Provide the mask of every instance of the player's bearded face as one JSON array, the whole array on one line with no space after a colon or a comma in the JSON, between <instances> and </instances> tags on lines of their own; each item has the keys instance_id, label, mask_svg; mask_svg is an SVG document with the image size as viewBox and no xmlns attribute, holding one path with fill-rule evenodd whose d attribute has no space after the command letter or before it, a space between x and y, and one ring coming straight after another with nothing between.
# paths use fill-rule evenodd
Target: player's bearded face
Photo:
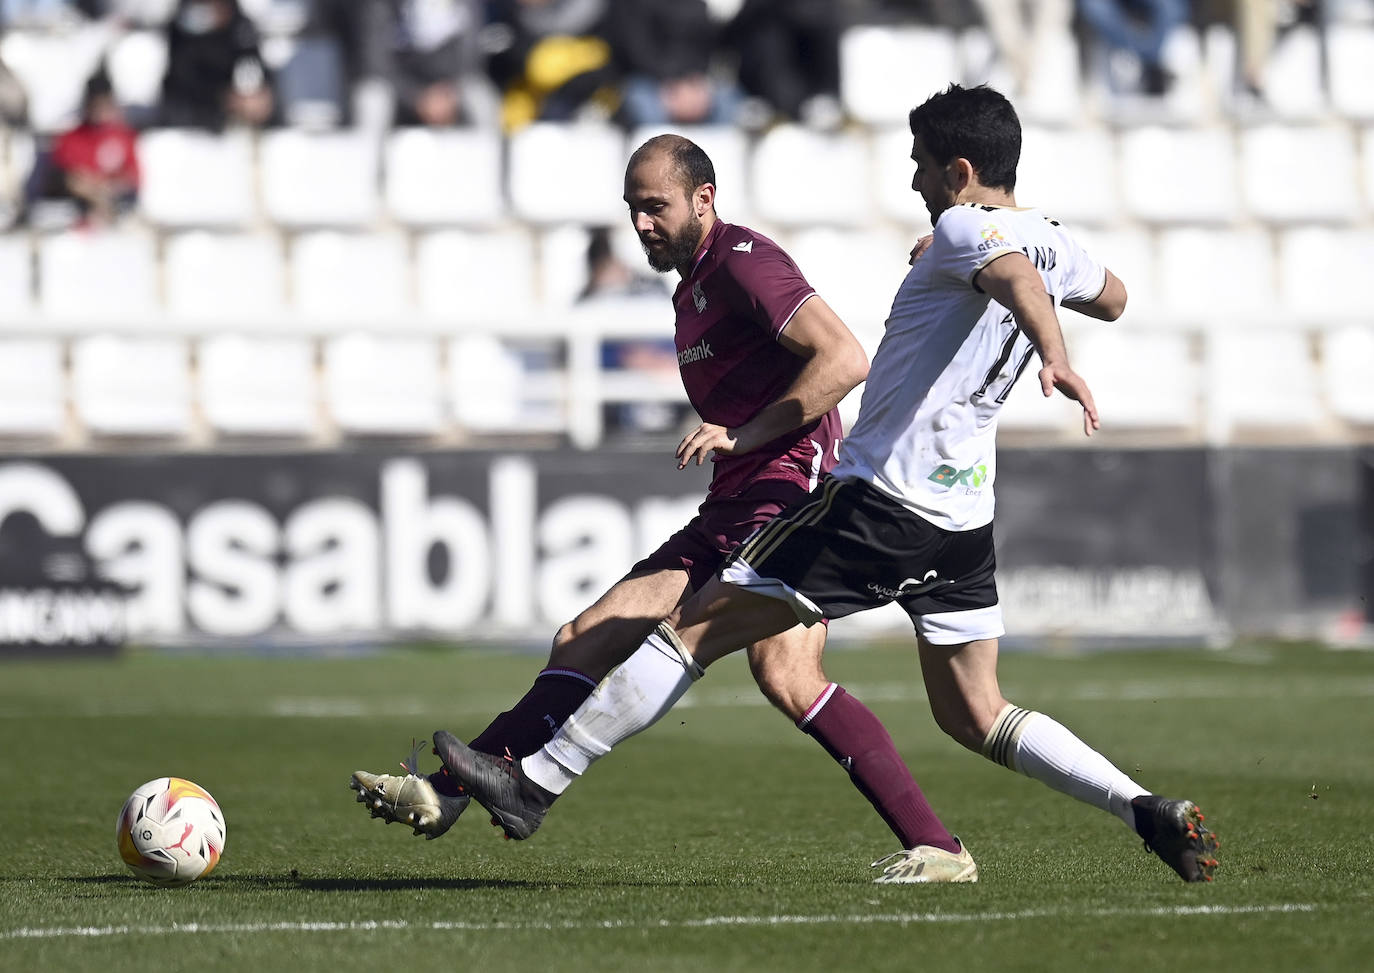
<instances>
[{"instance_id":1,"label":"player's bearded face","mask_svg":"<svg viewBox=\"0 0 1374 973\"><path fill-rule=\"evenodd\" d=\"M689 209L684 222L673 230L659 224L651 234L640 234L640 240L651 268L661 273L666 273L689 263L694 255L702 235L702 224L694 210Z\"/></svg>"}]
</instances>

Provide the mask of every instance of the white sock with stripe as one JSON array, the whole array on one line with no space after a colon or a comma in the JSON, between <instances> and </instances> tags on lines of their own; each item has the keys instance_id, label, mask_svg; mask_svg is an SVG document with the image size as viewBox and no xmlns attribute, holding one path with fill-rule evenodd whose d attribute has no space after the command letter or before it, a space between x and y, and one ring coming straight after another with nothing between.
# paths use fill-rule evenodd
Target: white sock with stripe
<instances>
[{"instance_id":1,"label":"white sock with stripe","mask_svg":"<svg viewBox=\"0 0 1374 973\"><path fill-rule=\"evenodd\" d=\"M1056 790L1118 816L1135 833L1135 822L1131 799L1150 793L1128 777L1103 756L1089 747L1064 726L1046 715L1017 707L1009 703L997 717L983 744L982 753L993 761L1041 782Z\"/></svg>"},{"instance_id":2,"label":"white sock with stripe","mask_svg":"<svg viewBox=\"0 0 1374 973\"><path fill-rule=\"evenodd\" d=\"M555 794L560 794L598 759L622 741L649 727L664 715L705 671L691 659L674 631L661 623L640 648L602 682L542 749L520 761L523 772L534 783Z\"/></svg>"}]
</instances>

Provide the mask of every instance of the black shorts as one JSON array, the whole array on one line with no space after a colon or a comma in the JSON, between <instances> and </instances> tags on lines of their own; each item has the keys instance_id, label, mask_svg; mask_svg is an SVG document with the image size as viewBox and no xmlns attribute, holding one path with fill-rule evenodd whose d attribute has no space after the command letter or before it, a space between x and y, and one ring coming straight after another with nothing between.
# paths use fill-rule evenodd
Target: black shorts
<instances>
[{"instance_id":1,"label":"black shorts","mask_svg":"<svg viewBox=\"0 0 1374 973\"><path fill-rule=\"evenodd\" d=\"M722 580L791 602L801 620L809 624L820 617L836 618L895 602L911 616L918 632L934 644L957 644L1004 634L995 581L995 554L991 524L968 531L947 531L932 524L863 480L831 478L801 503L793 505L762 527L728 559L721 573Z\"/></svg>"}]
</instances>

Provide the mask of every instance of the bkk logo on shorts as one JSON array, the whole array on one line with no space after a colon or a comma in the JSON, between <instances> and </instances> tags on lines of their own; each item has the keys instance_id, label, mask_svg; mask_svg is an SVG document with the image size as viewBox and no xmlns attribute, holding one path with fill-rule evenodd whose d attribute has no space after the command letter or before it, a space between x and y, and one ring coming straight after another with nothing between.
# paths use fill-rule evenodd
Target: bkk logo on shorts
<instances>
[{"instance_id":1,"label":"bkk logo on shorts","mask_svg":"<svg viewBox=\"0 0 1374 973\"><path fill-rule=\"evenodd\" d=\"M982 464L963 470L957 470L951 466L942 464L933 471L927 479L947 488L952 488L957 484L961 484L975 488L981 487L987 479L987 466Z\"/></svg>"},{"instance_id":2,"label":"bkk logo on shorts","mask_svg":"<svg viewBox=\"0 0 1374 973\"><path fill-rule=\"evenodd\" d=\"M703 338L699 343L681 351L677 355L679 366L714 357L709 343Z\"/></svg>"}]
</instances>

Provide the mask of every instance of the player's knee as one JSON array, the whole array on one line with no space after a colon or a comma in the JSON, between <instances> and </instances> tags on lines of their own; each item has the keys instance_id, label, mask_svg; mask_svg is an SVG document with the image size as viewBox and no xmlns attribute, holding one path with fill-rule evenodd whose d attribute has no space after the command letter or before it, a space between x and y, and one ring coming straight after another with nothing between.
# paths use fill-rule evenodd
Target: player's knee
<instances>
[{"instance_id":1,"label":"player's knee","mask_svg":"<svg viewBox=\"0 0 1374 973\"><path fill-rule=\"evenodd\" d=\"M565 623L559 627L554 636L552 643L549 659L551 665L570 665L574 654L575 634L575 621Z\"/></svg>"},{"instance_id":2,"label":"player's knee","mask_svg":"<svg viewBox=\"0 0 1374 973\"><path fill-rule=\"evenodd\" d=\"M976 752L981 749L984 734L979 730L978 722L968 708L958 705L937 705L932 701L932 714L938 727L959 744Z\"/></svg>"}]
</instances>

